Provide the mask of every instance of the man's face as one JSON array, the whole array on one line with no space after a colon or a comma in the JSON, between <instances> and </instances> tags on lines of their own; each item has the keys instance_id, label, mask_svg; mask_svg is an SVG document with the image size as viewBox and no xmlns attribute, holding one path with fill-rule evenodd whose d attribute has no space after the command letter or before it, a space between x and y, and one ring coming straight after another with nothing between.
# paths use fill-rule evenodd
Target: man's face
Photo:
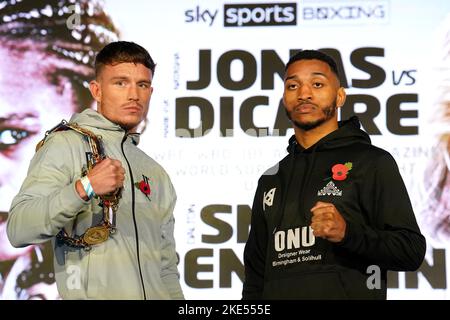
<instances>
[{"instance_id":1,"label":"man's face","mask_svg":"<svg viewBox=\"0 0 450 320\"><path fill-rule=\"evenodd\" d=\"M91 82L90 87L92 95L97 102L97 111L112 122L118 124L125 129L129 131L134 131L141 121L145 119L147 115L151 96L153 89L151 86L152 78L152 74L151 70L141 64L129 63L121 63L114 65L105 65L101 70L96 80Z\"/></svg>"},{"instance_id":2,"label":"man's face","mask_svg":"<svg viewBox=\"0 0 450 320\"><path fill-rule=\"evenodd\" d=\"M337 121L336 108L341 106L345 100L345 93L343 89L339 87L339 82L336 76L331 70L327 63L322 61L313 59L314 60L300 60L293 63L289 66L286 72L283 99L287 115L297 128L307 131L315 128L332 121Z\"/></svg>"},{"instance_id":3,"label":"man's face","mask_svg":"<svg viewBox=\"0 0 450 320\"><path fill-rule=\"evenodd\" d=\"M53 127L63 119L68 119L76 109L74 94L71 82L66 77L57 74L54 68L56 58L48 56L41 51L31 48L22 51L12 50L0 46L0 108L0 211L8 211L12 199L18 192L21 184L25 177L30 159L34 156L36 143L44 137L45 131Z\"/></svg>"}]
</instances>

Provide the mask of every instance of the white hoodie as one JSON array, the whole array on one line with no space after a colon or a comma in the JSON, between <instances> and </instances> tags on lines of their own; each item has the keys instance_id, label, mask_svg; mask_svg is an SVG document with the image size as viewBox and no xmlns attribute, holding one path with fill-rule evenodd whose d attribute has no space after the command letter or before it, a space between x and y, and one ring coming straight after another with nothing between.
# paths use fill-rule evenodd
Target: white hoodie
<instances>
[{"instance_id":1,"label":"white hoodie","mask_svg":"<svg viewBox=\"0 0 450 320\"><path fill-rule=\"evenodd\" d=\"M179 282L179 277L173 232L174 224L173 211L176 200L176 194L169 177L162 167L137 147L139 134L128 134L118 125L111 122L95 111L88 109L73 116L71 121L101 136L106 156L120 161L126 172L124 186L117 213L117 231L105 242L93 246L90 251L71 248L55 239L55 235L64 227L69 234L82 235L89 227L97 225L102 217L102 209L97 198L86 202L80 198L75 189L75 182L81 177L82 167L86 165L86 153L92 151L82 135L72 130L56 132L49 135L45 143L32 159L28 173L19 193L13 200L8 219L7 233L12 244L17 247L41 243L53 239L55 276L60 295L64 299L183 299L183 295ZM147 197L135 184L143 180L144 176L149 178L151 192Z\"/></svg>"}]
</instances>

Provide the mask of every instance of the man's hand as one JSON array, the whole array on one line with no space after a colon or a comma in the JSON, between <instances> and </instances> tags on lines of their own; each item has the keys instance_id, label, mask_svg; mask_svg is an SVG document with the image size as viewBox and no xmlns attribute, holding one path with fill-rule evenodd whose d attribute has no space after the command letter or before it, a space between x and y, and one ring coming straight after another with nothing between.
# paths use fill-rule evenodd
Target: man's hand
<instances>
[{"instance_id":1,"label":"man's hand","mask_svg":"<svg viewBox=\"0 0 450 320\"><path fill-rule=\"evenodd\" d=\"M328 240L332 242L338 242L342 241L345 235L346 227L346 223L343 217L332 203L329 203L318 201L311 210L313 216L312 218L311 227L313 231L314 236L323 238Z\"/></svg>"},{"instance_id":2,"label":"man's hand","mask_svg":"<svg viewBox=\"0 0 450 320\"><path fill-rule=\"evenodd\" d=\"M123 186L124 181L125 177L125 171L122 166L120 161L108 158L106 158L94 166L87 176L95 193L100 196L108 194ZM76 189L81 198L85 200L89 200L79 179L76 183Z\"/></svg>"},{"instance_id":3,"label":"man's hand","mask_svg":"<svg viewBox=\"0 0 450 320\"><path fill-rule=\"evenodd\" d=\"M125 170L122 166L121 162L117 160L106 158L94 166L87 176L95 193L100 196L108 194L123 186L125 178Z\"/></svg>"}]
</instances>

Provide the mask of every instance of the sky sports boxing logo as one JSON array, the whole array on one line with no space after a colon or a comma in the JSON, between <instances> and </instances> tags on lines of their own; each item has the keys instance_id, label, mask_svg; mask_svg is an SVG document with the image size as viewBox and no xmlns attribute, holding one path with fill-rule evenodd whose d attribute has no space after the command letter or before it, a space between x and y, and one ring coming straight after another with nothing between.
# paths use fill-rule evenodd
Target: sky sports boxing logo
<instances>
[{"instance_id":1,"label":"sky sports boxing logo","mask_svg":"<svg viewBox=\"0 0 450 320\"><path fill-rule=\"evenodd\" d=\"M279 3L239 4L224 4L224 27L236 27L259 26L295 26L297 23L297 4L293 2L294 3Z\"/></svg>"},{"instance_id":2,"label":"sky sports boxing logo","mask_svg":"<svg viewBox=\"0 0 450 320\"><path fill-rule=\"evenodd\" d=\"M299 17L300 21L300 25L319 24L340 24L345 25L352 24L356 25L367 24L384 24L389 22L389 0L355 0L347 1L343 0L339 1L331 1L318 1L304 2L300 8L300 12Z\"/></svg>"}]
</instances>

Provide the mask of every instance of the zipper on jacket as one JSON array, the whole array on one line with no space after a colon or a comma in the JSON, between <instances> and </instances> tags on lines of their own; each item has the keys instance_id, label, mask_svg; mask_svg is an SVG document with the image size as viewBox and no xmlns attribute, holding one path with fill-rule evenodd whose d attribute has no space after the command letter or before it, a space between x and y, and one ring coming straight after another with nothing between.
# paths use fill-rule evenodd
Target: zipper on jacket
<instances>
[{"instance_id":1,"label":"zipper on jacket","mask_svg":"<svg viewBox=\"0 0 450 320\"><path fill-rule=\"evenodd\" d=\"M123 139L122 138L121 149L122 153L127 163L130 174L131 185L132 201L132 214L136 237L136 241L137 257L139 273L142 287L144 300L148 300L146 298L146 292L142 272L140 260L139 239L138 231L135 212L135 199L134 180L131 167L129 162L125 154L124 149L124 144L128 136L126 133Z\"/></svg>"}]
</instances>

